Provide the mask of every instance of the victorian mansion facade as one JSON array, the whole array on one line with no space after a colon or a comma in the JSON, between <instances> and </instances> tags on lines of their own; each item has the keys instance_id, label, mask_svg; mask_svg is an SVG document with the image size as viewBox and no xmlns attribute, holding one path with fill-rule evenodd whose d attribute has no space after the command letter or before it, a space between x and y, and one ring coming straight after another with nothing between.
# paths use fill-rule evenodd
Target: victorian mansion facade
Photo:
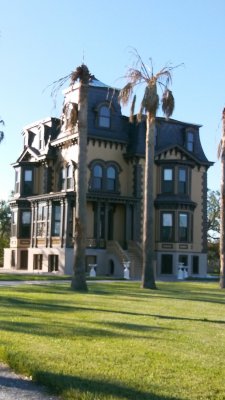
<instances>
[{"instance_id":1,"label":"victorian mansion facade","mask_svg":"<svg viewBox=\"0 0 225 400\"><path fill-rule=\"evenodd\" d=\"M5 249L4 260L4 269L72 274L74 255L75 215L77 182L77 167L79 129L77 123L70 124L77 112L79 84L75 84L64 91L64 108L61 118L47 118L25 126L22 133L24 142L23 150L13 165L15 172L15 190L10 202L12 217L10 248ZM145 153L145 119L140 123L130 123L128 117L122 115L118 99L118 91L107 86L93 77L88 86L87 139L87 166L86 208L87 218L86 260L87 274L92 264L96 266L97 275L123 277L124 261L130 261L130 278L140 278L142 262L142 230L143 192ZM179 263L187 266L189 275L205 275L207 266L207 170L213 164L207 160L202 147L199 134L200 125L157 117L155 137L154 192L154 210L155 268L156 276L176 276Z\"/></svg>"}]
</instances>

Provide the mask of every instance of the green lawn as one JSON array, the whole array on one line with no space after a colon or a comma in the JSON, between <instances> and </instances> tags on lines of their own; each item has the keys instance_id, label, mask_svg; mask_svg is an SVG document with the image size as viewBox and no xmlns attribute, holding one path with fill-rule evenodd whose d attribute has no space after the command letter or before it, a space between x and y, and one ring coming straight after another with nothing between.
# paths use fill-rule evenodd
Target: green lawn
<instances>
[{"instance_id":1,"label":"green lawn","mask_svg":"<svg viewBox=\"0 0 225 400\"><path fill-rule=\"evenodd\" d=\"M89 294L78 294L71 291L68 283L60 284L56 282L49 285L34 286L0 287L0 360L4 361L20 372L24 373L45 384L64 399L93 400L124 400L197 399L208 400L225 399L225 292L218 288L218 283L192 282L157 282L159 290L151 291L140 289L138 283L129 282L89 283Z\"/></svg>"}]
</instances>

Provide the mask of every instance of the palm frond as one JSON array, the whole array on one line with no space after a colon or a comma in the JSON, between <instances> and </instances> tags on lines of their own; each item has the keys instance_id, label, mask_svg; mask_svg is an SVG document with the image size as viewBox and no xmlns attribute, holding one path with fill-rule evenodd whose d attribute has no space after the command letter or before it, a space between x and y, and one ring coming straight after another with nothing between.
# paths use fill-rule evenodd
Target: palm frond
<instances>
[{"instance_id":1,"label":"palm frond","mask_svg":"<svg viewBox=\"0 0 225 400\"><path fill-rule=\"evenodd\" d=\"M0 143L4 138L4 132L2 131L0 131ZM5 125L4 120L0 120L0 124L2 124L4 126Z\"/></svg>"},{"instance_id":2,"label":"palm frond","mask_svg":"<svg viewBox=\"0 0 225 400\"><path fill-rule=\"evenodd\" d=\"M4 132L2 131L0 131L0 143L4 138Z\"/></svg>"}]
</instances>

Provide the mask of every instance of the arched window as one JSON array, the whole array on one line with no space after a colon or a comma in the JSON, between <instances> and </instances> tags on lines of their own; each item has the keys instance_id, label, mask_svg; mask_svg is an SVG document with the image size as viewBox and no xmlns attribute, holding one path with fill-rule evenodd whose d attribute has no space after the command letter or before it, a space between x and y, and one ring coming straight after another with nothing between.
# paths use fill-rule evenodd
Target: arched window
<instances>
[{"instance_id":1,"label":"arched window","mask_svg":"<svg viewBox=\"0 0 225 400\"><path fill-rule=\"evenodd\" d=\"M101 190L102 188L103 171L102 167L98 164L94 166L93 171L93 189L97 190Z\"/></svg>"},{"instance_id":2,"label":"arched window","mask_svg":"<svg viewBox=\"0 0 225 400\"><path fill-rule=\"evenodd\" d=\"M108 106L104 105L99 108L98 121L98 123L99 127L106 128L110 128L110 110Z\"/></svg>"},{"instance_id":3,"label":"arched window","mask_svg":"<svg viewBox=\"0 0 225 400\"><path fill-rule=\"evenodd\" d=\"M110 166L107 168L106 177L106 190L113 191L115 191L116 185L116 171L114 167Z\"/></svg>"}]
</instances>

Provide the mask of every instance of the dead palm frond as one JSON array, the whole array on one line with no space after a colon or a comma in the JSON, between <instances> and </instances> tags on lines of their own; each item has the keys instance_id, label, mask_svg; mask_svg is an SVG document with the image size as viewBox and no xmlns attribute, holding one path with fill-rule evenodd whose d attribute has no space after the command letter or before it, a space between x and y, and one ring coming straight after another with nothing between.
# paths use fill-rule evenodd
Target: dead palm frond
<instances>
[{"instance_id":1,"label":"dead palm frond","mask_svg":"<svg viewBox=\"0 0 225 400\"><path fill-rule=\"evenodd\" d=\"M135 96L134 94L133 99L131 104L130 113L129 121L132 123L134 119L134 112L136 101L136 94Z\"/></svg>"},{"instance_id":2,"label":"dead palm frond","mask_svg":"<svg viewBox=\"0 0 225 400\"><path fill-rule=\"evenodd\" d=\"M118 101L124 106L129 102L133 92L133 83L129 82L120 90L118 97Z\"/></svg>"},{"instance_id":3,"label":"dead palm frond","mask_svg":"<svg viewBox=\"0 0 225 400\"><path fill-rule=\"evenodd\" d=\"M173 113L175 104L174 99L172 92L168 89L166 87L166 89L163 94L162 99L162 109L164 114L168 119Z\"/></svg>"},{"instance_id":4,"label":"dead palm frond","mask_svg":"<svg viewBox=\"0 0 225 400\"><path fill-rule=\"evenodd\" d=\"M93 77L88 68L85 64L82 64L79 66L73 71L69 74L53 82L52 84L48 85L46 89L50 87L52 88L51 93L51 97L53 98L54 104L55 105L56 104L56 100L59 90L61 90L65 83L70 80L70 84L72 85L77 81L79 81L84 84L87 84Z\"/></svg>"}]
</instances>

